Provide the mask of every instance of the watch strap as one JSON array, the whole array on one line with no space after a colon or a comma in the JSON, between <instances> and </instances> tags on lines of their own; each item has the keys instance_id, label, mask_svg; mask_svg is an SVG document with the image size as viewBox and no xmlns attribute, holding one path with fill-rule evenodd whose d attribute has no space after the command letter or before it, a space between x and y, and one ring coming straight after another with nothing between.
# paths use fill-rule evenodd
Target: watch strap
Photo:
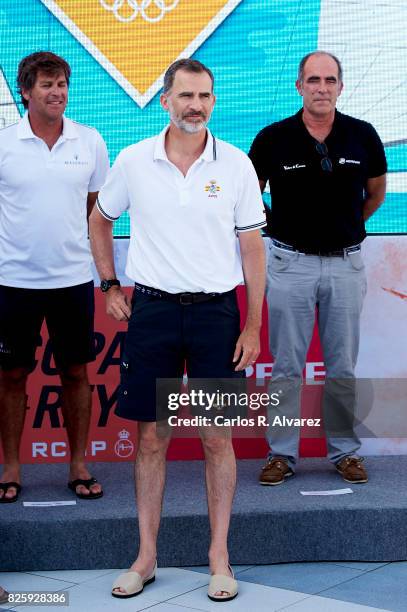
<instances>
[{"instance_id":1,"label":"watch strap","mask_svg":"<svg viewBox=\"0 0 407 612\"><path fill-rule=\"evenodd\" d=\"M118 279L103 279L100 285L102 292L106 292L113 286L119 286L120 288L121 284Z\"/></svg>"}]
</instances>

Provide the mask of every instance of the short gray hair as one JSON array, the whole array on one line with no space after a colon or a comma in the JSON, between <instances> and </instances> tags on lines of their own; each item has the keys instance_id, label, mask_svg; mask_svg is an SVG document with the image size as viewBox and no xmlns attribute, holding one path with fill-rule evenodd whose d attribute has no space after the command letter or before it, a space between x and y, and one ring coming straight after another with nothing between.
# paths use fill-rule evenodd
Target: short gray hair
<instances>
[{"instance_id":1,"label":"short gray hair","mask_svg":"<svg viewBox=\"0 0 407 612\"><path fill-rule=\"evenodd\" d=\"M166 94L171 90L174 81L175 75L178 70L184 70L188 72L199 73L206 72L211 79L212 83L212 91L214 84L214 76L211 70L203 64L197 60L187 58L178 60L171 64L167 70L164 76L163 93Z\"/></svg>"},{"instance_id":2,"label":"short gray hair","mask_svg":"<svg viewBox=\"0 0 407 612\"><path fill-rule=\"evenodd\" d=\"M324 55L329 57L335 61L337 65L338 69L338 78L339 82L343 82L343 71L341 63L337 57L331 53L323 51L316 51L309 53L302 58L299 64L298 71L298 81L302 84L304 77L305 65L309 58L316 55Z\"/></svg>"}]
</instances>

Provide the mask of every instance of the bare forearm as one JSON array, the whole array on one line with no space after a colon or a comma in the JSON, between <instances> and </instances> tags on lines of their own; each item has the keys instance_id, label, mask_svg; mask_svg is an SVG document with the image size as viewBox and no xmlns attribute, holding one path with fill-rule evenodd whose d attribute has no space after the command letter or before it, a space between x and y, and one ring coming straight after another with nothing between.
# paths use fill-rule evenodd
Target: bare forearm
<instances>
[{"instance_id":1,"label":"bare forearm","mask_svg":"<svg viewBox=\"0 0 407 612\"><path fill-rule=\"evenodd\" d=\"M233 362L237 364L235 368L236 371L242 370L255 362L260 352L260 333L263 301L265 285L265 255L264 244L259 231L254 231L239 234L239 238L243 270L246 288L248 312L245 325L237 341L233 358Z\"/></svg>"},{"instance_id":2,"label":"bare forearm","mask_svg":"<svg viewBox=\"0 0 407 612\"><path fill-rule=\"evenodd\" d=\"M381 205L383 203L383 199L381 198L373 197L369 197L365 199L363 206L363 218L365 221L371 217Z\"/></svg>"},{"instance_id":3,"label":"bare forearm","mask_svg":"<svg viewBox=\"0 0 407 612\"><path fill-rule=\"evenodd\" d=\"M380 206L383 202L385 198L386 188L386 174L375 178L368 179L367 184L366 191L366 195L363 207L363 217L365 221L374 214L374 213Z\"/></svg>"},{"instance_id":4,"label":"bare forearm","mask_svg":"<svg viewBox=\"0 0 407 612\"><path fill-rule=\"evenodd\" d=\"M265 252L263 240L259 234L259 238L252 244L242 250L242 263L247 295L247 317L245 327L260 330L262 319L262 309L265 287Z\"/></svg>"},{"instance_id":5,"label":"bare forearm","mask_svg":"<svg viewBox=\"0 0 407 612\"><path fill-rule=\"evenodd\" d=\"M93 255L97 269L100 278L108 280L116 278L114 259L112 228L112 223L103 217L95 207L89 221L91 246ZM131 313L130 301L120 287L114 286L109 289L106 293L106 312L116 320L120 321L129 320Z\"/></svg>"},{"instance_id":6,"label":"bare forearm","mask_svg":"<svg viewBox=\"0 0 407 612\"><path fill-rule=\"evenodd\" d=\"M114 262L113 235L112 234L112 223L102 216L97 209L94 209L89 220L89 230L92 253L98 273L101 279L111 279L116 277Z\"/></svg>"},{"instance_id":7,"label":"bare forearm","mask_svg":"<svg viewBox=\"0 0 407 612\"><path fill-rule=\"evenodd\" d=\"M87 219L89 223L89 218L92 212L96 202L98 194L98 192L90 192L89 194L88 192L87 203Z\"/></svg>"}]
</instances>

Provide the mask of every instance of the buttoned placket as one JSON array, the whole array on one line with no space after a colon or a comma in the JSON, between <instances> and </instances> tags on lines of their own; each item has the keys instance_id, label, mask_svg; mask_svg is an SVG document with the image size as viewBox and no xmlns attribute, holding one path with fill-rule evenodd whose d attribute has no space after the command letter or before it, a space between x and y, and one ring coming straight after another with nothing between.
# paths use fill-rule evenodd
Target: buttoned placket
<instances>
[{"instance_id":1,"label":"buttoned placket","mask_svg":"<svg viewBox=\"0 0 407 612\"><path fill-rule=\"evenodd\" d=\"M178 205L181 207L187 207L191 199L190 194L190 187L194 180L194 176L204 162L203 156L200 156L191 166L188 170L186 176L169 160L166 161L171 167L175 177L176 185L178 192Z\"/></svg>"},{"instance_id":2,"label":"buttoned placket","mask_svg":"<svg viewBox=\"0 0 407 612\"><path fill-rule=\"evenodd\" d=\"M56 151L66 140L62 134L61 135L53 146L51 151L45 141L41 138L37 136L34 136L34 139L39 142L39 146L41 147L41 151L45 164L45 168L52 168L56 162Z\"/></svg>"}]
</instances>

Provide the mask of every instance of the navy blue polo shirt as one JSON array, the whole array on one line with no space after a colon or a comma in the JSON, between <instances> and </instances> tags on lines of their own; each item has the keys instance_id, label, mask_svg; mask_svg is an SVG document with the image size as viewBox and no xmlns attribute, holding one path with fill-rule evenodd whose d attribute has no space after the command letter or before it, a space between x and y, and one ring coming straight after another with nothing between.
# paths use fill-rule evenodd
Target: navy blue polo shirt
<instances>
[{"instance_id":1,"label":"navy blue polo shirt","mask_svg":"<svg viewBox=\"0 0 407 612\"><path fill-rule=\"evenodd\" d=\"M383 145L377 133L371 124L336 111L332 129L325 141L328 156L331 161L332 171L324 170L321 161L324 156L316 150L317 142L310 134L302 122L302 109L295 115L266 127L254 138L249 154L260 180L269 181L272 204L267 233L280 241L293 246L300 251L318 252L337 250L360 243L366 236L363 214L366 180L386 174L387 166Z\"/></svg>"}]
</instances>

